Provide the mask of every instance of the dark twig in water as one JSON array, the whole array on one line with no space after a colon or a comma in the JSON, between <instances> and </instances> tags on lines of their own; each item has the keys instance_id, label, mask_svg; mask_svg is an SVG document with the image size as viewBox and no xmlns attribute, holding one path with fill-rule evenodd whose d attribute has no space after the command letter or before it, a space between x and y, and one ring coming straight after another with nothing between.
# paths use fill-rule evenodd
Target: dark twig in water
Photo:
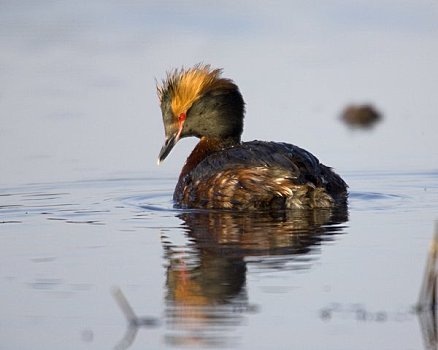
<instances>
[{"instance_id":1,"label":"dark twig in water","mask_svg":"<svg viewBox=\"0 0 438 350\"><path fill-rule=\"evenodd\" d=\"M437 268L438 260L438 223L437 223L434 236L431 243L426 264L425 274L419 297L419 299L415 309L418 315L423 335L426 350L427 349L438 349L438 337L436 305L437 301L437 294L438 272Z\"/></svg>"},{"instance_id":2,"label":"dark twig in water","mask_svg":"<svg viewBox=\"0 0 438 350\"><path fill-rule=\"evenodd\" d=\"M116 287L112 288L112 293L114 298L120 307L122 311L127 319L129 324L134 323L137 318L133 310L120 288Z\"/></svg>"},{"instance_id":3,"label":"dark twig in water","mask_svg":"<svg viewBox=\"0 0 438 350\"><path fill-rule=\"evenodd\" d=\"M417 309L419 320L420 325L424 342L424 348L427 350L438 350L438 332L437 325L436 312L427 309L419 310Z\"/></svg>"},{"instance_id":4,"label":"dark twig in water","mask_svg":"<svg viewBox=\"0 0 438 350\"><path fill-rule=\"evenodd\" d=\"M419 297L419 300L416 308L418 312L427 311L436 312L437 284L438 273L437 269L438 257L438 223L431 243L427 260L424 278Z\"/></svg>"},{"instance_id":5,"label":"dark twig in water","mask_svg":"<svg viewBox=\"0 0 438 350\"><path fill-rule=\"evenodd\" d=\"M118 344L113 349L120 350L124 350L130 347L135 339L138 331L138 327L154 327L159 325L158 319L151 317L137 317L134 311L123 293L119 287L113 287L112 294L117 303L125 316L127 320L128 324L127 330L125 334Z\"/></svg>"}]
</instances>

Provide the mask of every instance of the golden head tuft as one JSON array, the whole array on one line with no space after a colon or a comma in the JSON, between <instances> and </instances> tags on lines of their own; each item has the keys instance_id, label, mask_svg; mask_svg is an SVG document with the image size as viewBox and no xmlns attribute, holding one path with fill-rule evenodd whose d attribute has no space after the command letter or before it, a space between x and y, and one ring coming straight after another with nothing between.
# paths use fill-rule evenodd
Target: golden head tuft
<instances>
[{"instance_id":1,"label":"golden head tuft","mask_svg":"<svg viewBox=\"0 0 438 350\"><path fill-rule=\"evenodd\" d=\"M163 80L161 86L157 86L157 93L161 103L165 97L169 96L172 110L175 116L187 111L195 101L207 92L213 89L232 89L236 87L230 79L221 78L222 69L212 69L210 65L198 64L193 67L188 69L181 68L168 72L165 80Z\"/></svg>"}]
</instances>

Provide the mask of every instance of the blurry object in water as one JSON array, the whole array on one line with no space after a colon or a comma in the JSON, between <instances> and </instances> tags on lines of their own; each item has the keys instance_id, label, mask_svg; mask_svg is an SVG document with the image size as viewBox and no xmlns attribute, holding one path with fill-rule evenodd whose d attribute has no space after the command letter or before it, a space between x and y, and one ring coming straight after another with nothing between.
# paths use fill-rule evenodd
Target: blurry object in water
<instances>
[{"instance_id":1,"label":"blurry object in water","mask_svg":"<svg viewBox=\"0 0 438 350\"><path fill-rule=\"evenodd\" d=\"M364 305L360 303L348 304L332 303L320 310L320 318L325 321L329 321L337 316L343 320L350 318L358 321L365 322L386 322L390 316L388 312L384 310L375 311L371 311ZM405 317L409 314L403 315L400 313L392 315L394 319L401 320L402 317Z\"/></svg>"},{"instance_id":2,"label":"blurry object in water","mask_svg":"<svg viewBox=\"0 0 438 350\"><path fill-rule=\"evenodd\" d=\"M416 308L423 333L423 336L426 349L438 349L438 336L436 308L437 288L437 276L438 240L438 225L437 223L434 236L431 243L427 260L424 278L421 288L418 302Z\"/></svg>"},{"instance_id":3,"label":"blurry object in water","mask_svg":"<svg viewBox=\"0 0 438 350\"><path fill-rule=\"evenodd\" d=\"M128 324L128 328L125 334L121 340L114 348L118 350L126 349L130 347L135 339L137 332L139 327L155 327L159 325L158 319L151 317L137 317L129 303L120 288L114 287L112 291L113 296L117 303L120 307L127 320Z\"/></svg>"},{"instance_id":4,"label":"blurry object in water","mask_svg":"<svg viewBox=\"0 0 438 350\"><path fill-rule=\"evenodd\" d=\"M438 349L438 334L436 314L436 310L424 309L419 309L417 304L417 311L418 315L423 338L424 342L424 348L428 350L434 350Z\"/></svg>"},{"instance_id":5,"label":"blurry object in water","mask_svg":"<svg viewBox=\"0 0 438 350\"><path fill-rule=\"evenodd\" d=\"M365 104L363 105L350 105L346 107L343 111L341 115L341 119L349 126L355 128L366 128L368 129L374 126L378 121L382 120L382 116L380 112L376 108L369 104Z\"/></svg>"},{"instance_id":6,"label":"blurry object in water","mask_svg":"<svg viewBox=\"0 0 438 350\"><path fill-rule=\"evenodd\" d=\"M417 306L417 311L424 311L429 310L435 312L436 310L437 276L437 269L438 247L438 223L434 236L431 243L426 265L425 275L421 289L419 299Z\"/></svg>"}]
</instances>

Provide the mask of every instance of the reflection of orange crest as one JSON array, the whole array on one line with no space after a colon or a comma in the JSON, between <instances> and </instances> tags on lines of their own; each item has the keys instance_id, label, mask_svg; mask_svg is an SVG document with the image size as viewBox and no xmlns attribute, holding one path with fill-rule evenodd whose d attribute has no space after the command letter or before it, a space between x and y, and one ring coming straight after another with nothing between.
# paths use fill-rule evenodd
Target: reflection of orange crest
<instances>
[{"instance_id":1,"label":"reflection of orange crest","mask_svg":"<svg viewBox=\"0 0 438 350\"><path fill-rule=\"evenodd\" d=\"M199 64L192 68L184 70L185 69L178 70L168 73L166 79L161 86L157 87L158 95L161 101L162 101L164 95L170 94L171 98L171 104L172 110L175 116L185 113L197 99L207 92L212 89L218 89L222 88L227 89L235 87L231 80L222 78L220 78L222 70L220 69L211 69L210 65L201 65Z\"/></svg>"},{"instance_id":2,"label":"reflection of orange crest","mask_svg":"<svg viewBox=\"0 0 438 350\"><path fill-rule=\"evenodd\" d=\"M202 294L202 287L191 276L191 272L187 270L187 266L183 269L185 270L173 271L175 280L174 291L174 301L182 305L203 306L208 305L208 301L206 297Z\"/></svg>"}]
</instances>

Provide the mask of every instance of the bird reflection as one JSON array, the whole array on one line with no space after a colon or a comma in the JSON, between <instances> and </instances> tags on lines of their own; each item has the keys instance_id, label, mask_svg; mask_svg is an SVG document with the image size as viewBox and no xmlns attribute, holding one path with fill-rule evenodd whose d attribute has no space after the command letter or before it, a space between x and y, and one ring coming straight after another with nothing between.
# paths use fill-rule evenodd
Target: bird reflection
<instances>
[{"instance_id":1,"label":"bird reflection","mask_svg":"<svg viewBox=\"0 0 438 350\"><path fill-rule=\"evenodd\" d=\"M249 302L246 287L246 275L248 260L260 268L268 267L277 269L292 268L296 265L302 268L303 262L309 266L312 259L309 253L314 252L321 242L333 239L333 235L342 232L342 224L348 220L348 209L344 206L334 209L273 212L252 212L196 211L184 212L178 215L182 222L187 235L185 244L174 244L170 236L162 235L165 258L167 262L166 322L167 328L165 339L166 343L177 346L229 347L238 342L238 326L244 324L248 313L257 312L257 307Z\"/></svg>"}]
</instances>

